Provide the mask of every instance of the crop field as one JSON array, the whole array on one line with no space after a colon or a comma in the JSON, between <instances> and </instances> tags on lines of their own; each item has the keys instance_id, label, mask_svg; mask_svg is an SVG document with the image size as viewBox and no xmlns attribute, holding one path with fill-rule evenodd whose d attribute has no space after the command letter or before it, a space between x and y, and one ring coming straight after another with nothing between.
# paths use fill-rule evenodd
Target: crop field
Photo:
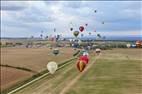
<instances>
[{"instance_id":1,"label":"crop field","mask_svg":"<svg viewBox=\"0 0 142 94\"><path fill-rule=\"evenodd\" d=\"M72 57L73 57L73 55L76 51L71 48L59 48L60 50L60 54L56 56L53 54L51 49L47 48L1 48L1 64L3 65L7 65L15 67L19 67L29 69L35 72L29 72L22 70L19 69L6 67L0 66L1 68L1 86L2 90L9 87L18 82L29 77L30 77L35 74L46 69L46 66L49 61L57 61L55 62L60 63Z\"/></svg>"},{"instance_id":2,"label":"crop field","mask_svg":"<svg viewBox=\"0 0 142 94\"><path fill-rule=\"evenodd\" d=\"M103 50L101 54L98 56L92 54L90 57L90 61L89 63L83 72L79 72L77 68L76 67L76 60L72 61L70 64L59 70L53 75L49 75L26 87L20 90L13 94L142 94L142 59L141 61L142 55L141 56L142 49L113 49L111 50Z\"/></svg>"}]
</instances>

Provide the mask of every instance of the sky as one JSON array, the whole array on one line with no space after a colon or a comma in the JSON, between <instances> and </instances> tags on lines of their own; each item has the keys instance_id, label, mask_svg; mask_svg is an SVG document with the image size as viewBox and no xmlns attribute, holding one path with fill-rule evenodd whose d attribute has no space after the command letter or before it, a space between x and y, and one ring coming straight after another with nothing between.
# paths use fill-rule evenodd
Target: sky
<instances>
[{"instance_id":1,"label":"sky","mask_svg":"<svg viewBox=\"0 0 142 94\"><path fill-rule=\"evenodd\" d=\"M142 11L142 1L1 1L1 37L31 37L29 36L39 37L41 33L45 36L53 36L58 34L63 36L64 37L73 37L73 32L79 30L79 26L83 25L85 29L82 34L84 34L84 36L89 36L88 32L92 32L90 36L94 36L94 38L97 34L101 34L103 36L117 36L142 37L142 13L139 11ZM73 31L69 30L72 26L73 27ZM54 28L56 28L56 32L53 32ZM95 14L94 10L98 10ZM89 26L85 26L86 22ZM104 24L101 23L104 22Z\"/></svg>"}]
</instances>

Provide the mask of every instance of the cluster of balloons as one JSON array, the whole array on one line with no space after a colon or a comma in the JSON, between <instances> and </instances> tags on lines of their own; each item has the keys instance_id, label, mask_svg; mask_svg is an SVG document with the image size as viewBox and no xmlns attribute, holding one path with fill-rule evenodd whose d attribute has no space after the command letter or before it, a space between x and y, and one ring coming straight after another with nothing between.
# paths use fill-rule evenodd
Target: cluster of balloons
<instances>
[{"instance_id":1,"label":"cluster of balloons","mask_svg":"<svg viewBox=\"0 0 142 94\"><path fill-rule=\"evenodd\" d=\"M89 61L89 54L86 52L84 52L79 58L79 60L77 62L77 67L80 72L82 72L85 68Z\"/></svg>"},{"instance_id":2,"label":"cluster of balloons","mask_svg":"<svg viewBox=\"0 0 142 94\"><path fill-rule=\"evenodd\" d=\"M134 43L136 44L128 44L130 43L126 44L127 48L132 48L130 47L135 48L142 48L142 41L139 40Z\"/></svg>"},{"instance_id":3,"label":"cluster of balloons","mask_svg":"<svg viewBox=\"0 0 142 94\"><path fill-rule=\"evenodd\" d=\"M79 26L79 30L75 30L73 33L74 36L77 37L81 31L82 33L88 25L88 23L87 23L84 25ZM101 38L101 35L99 34L96 35L98 36L96 37ZM73 31L74 30L72 26L70 29L70 31ZM94 9L94 13L97 13L99 11L95 10ZM103 22L102 20L101 24L105 24L104 20ZM91 32L87 33L90 35L91 35ZM92 32L96 32L96 28L95 30ZM81 34L81 37L83 37L83 34ZM70 24L74 25L72 23L72 22ZM79 31L80 31L80 32L79 33ZM103 39L104 39L104 38L103 37Z\"/></svg>"}]
</instances>

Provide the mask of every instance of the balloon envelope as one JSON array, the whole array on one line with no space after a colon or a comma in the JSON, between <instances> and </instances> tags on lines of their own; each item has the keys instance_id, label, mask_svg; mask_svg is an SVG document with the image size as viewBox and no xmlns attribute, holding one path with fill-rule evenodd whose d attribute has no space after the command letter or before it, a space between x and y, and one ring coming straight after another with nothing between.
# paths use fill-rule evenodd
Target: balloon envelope
<instances>
[{"instance_id":1,"label":"balloon envelope","mask_svg":"<svg viewBox=\"0 0 142 94\"><path fill-rule=\"evenodd\" d=\"M131 44L126 44L127 48L130 48L131 46Z\"/></svg>"},{"instance_id":2,"label":"balloon envelope","mask_svg":"<svg viewBox=\"0 0 142 94\"><path fill-rule=\"evenodd\" d=\"M82 26L80 26L79 29L82 33L84 31L84 27Z\"/></svg>"},{"instance_id":3,"label":"balloon envelope","mask_svg":"<svg viewBox=\"0 0 142 94\"><path fill-rule=\"evenodd\" d=\"M77 63L77 67L80 72L82 72L85 68L86 66L85 61L81 60L80 59Z\"/></svg>"},{"instance_id":4,"label":"balloon envelope","mask_svg":"<svg viewBox=\"0 0 142 94\"><path fill-rule=\"evenodd\" d=\"M84 61L85 64L88 64L89 60L89 59L88 55L83 55L79 57L79 61L80 60Z\"/></svg>"},{"instance_id":5,"label":"balloon envelope","mask_svg":"<svg viewBox=\"0 0 142 94\"><path fill-rule=\"evenodd\" d=\"M73 33L76 38L79 34L79 31L74 31Z\"/></svg>"},{"instance_id":6,"label":"balloon envelope","mask_svg":"<svg viewBox=\"0 0 142 94\"><path fill-rule=\"evenodd\" d=\"M101 51L102 50L98 48L94 51L96 51L96 53L100 53Z\"/></svg>"},{"instance_id":7,"label":"balloon envelope","mask_svg":"<svg viewBox=\"0 0 142 94\"><path fill-rule=\"evenodd\" d=\"M56 73L55 72L58 68L58 66L56 62L52 61L48 63L47 66L48 71L52 74Z\"/></svg>"},{"instance_id":8,"label":"balloon envelope","mask_svg":"<svg viewBox=\"0 0 142 94\"><path fill-rule=\"evenodd\" d=\"M73 31L73 28L70 28L70 31Z\"/></svg>"},{"instance_id":9,"label":"balloon envelope","mask_svg":"<svg viewBox=\"0 0 142 94\"><path fill-rule=\"evenodd\" d=\"M55 55L58 55L59 53L59 49L55 48L53 51L54 56Z\"/></svg>"},{"instance_id":10,"label":"balloon envelope","mask_svg":"<svg viewBox=\"0 0 142 94\"><path fill-rule=\"evenodd\" d=\"M94 10L95 14L97 11L98 10Z\"/></svg>"}]
</instances>

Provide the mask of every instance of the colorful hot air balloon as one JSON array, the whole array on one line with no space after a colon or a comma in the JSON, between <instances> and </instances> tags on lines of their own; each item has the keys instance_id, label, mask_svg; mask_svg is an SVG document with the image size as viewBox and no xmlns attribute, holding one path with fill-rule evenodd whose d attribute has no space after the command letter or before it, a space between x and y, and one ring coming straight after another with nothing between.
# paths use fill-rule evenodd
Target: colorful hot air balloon
<instances>
[{"instance_id":1,"label":"colorful hot air balloon","mask_svg":"<svg viewBox=\"0 0 142 94\"><path fill-rule=\"evenodd\" d=\"M80 26L79 29L82 33L84 31L84 27L82 26Z\"/></svg>"},{"instance_id":2,"label":"colorful hot air balloon","mask_svg":"<svg viewBox=\"0 0 142 94\"><path fill-rule=\"evenodd\" d=\"M86 66L85 61L81 60L80 59L77 63L77 67L80 72L82 72L85 68Z\"/></svg>"},{"instance_id":3,"label":"colorful hot air balloon","mask_svg":"<svg viewBox=\"0 0 142 94\"><path fill-rule=\"evenodd\" d=\"M55 72L58 68L58 66L56 62L52 61L48 63L47 66L48 71L52 74L56 73Z\"/></svg>"},{"instance_id":4,"label":"colorful hot air balloon","mask_svg":"<svg viewBox=\"0 0 142 94\"><path fill-rule=\"evenodd\" d=\"M79 31L74 31L73 33L76 38L79 34Z\"/></svg>"},{"instance_id":5,"label":"colorful hot air balloon","mask_svg":"<svg viewBox=\"0 0 142 94\"><path fill-rule=\"evenodd\" d=\"M138 41L140 40L136 41L136 43L135 43L137 48L140 48L142 43L142 41Z\"/></svg>"}]
</instances>

